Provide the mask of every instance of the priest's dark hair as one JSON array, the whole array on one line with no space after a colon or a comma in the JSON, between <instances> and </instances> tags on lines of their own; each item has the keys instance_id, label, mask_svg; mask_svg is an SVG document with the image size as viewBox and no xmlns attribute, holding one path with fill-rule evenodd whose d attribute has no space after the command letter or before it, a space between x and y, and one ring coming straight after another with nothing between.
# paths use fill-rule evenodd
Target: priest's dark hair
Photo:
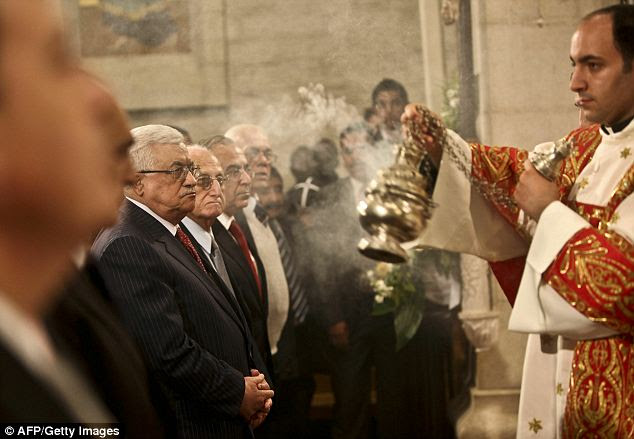
<instances>
[{"instance_id":1,"label":"priest's dark hair","mask_svg":"<svg viewBox=\"0 0 634 439\"><path fill-rule=\"evenodd\" d=\"M585 21L593 17L600 15L608 15L612 18L613 30L613 40L616 48L621 54L624 64L623 71L627 73L631 71L633 67L634 55L634 5L630 4L619 4L602 8L594 11L584 17L582 21Z\"/></svg>"}]
</instances>

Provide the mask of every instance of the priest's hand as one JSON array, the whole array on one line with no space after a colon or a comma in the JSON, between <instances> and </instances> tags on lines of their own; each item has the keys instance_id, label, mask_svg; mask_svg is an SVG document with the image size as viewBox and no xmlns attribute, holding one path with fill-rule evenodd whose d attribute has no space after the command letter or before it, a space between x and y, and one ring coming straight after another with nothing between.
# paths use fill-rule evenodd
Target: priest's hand
<instances>
[{"instance_id":1,"label":"priest's hand","mask_svg":"<svg viewBox=\"0 0 634 439\"><path fill-rule=\"evenodd\" d=\"M442 155L442 148L439 143L432 137L428 126L424 122L421 110L422 104L408 104L405 108L403 113L401 116L401 126L403 133L403 137L407 138L410 133L414 139L422 144L427 151L434 165L438 168ZM410 124L418 129L410 130ZM440 119L437 115L436 117Z\"/></svg>"},{"instance_id":2,"label":"priest's hand","mask_svg":"<svg viewBox=\"0 0 634 439\"><path fill-rule=\"evenodd\" d=\"M556 184L543 177L533 166L528 159L524 164L525 170L520 177L519 181L514 194L514 198L517 203L519 208L532 218L537 221L546 207L554 201L559 200L560 194L559 189Z\"/></svg>"}]
</instances>

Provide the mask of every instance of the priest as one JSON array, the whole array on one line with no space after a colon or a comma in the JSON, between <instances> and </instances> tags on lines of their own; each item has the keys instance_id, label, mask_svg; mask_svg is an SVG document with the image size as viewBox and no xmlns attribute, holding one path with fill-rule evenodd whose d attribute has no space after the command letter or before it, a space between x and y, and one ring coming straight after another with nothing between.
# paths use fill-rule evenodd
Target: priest
<instances>
[{"instance_id":1,"label":"priest","mask_svg":"<svg viewBox=\"0 0 634 439\"><path fill-rule=\"evenodd\" d=\"M634 352L632 342L634 332L634 189L634 5L615 5L595 11L583 18L572 38L570 53L572 64L570 88L576 95L575 104L589 124L566 135L573 146L572 154L560 164L557 178L550 182L531 165L526 151L518 148L469 144L449 130L447 146L432 137L417 106L407 106L402 124L417 127L409 132L425 146L439 172L432 198L439 204L428 226L419 239L421 244L474 254L487 259L513 307L509 325L510 330L530 333L524 368L517 435L523 437L633 437L634 430ZM528 237L526 225L530 221L535 227ZM535 148L544 149L551 145L543 144Z\"/></svg>"}]
</instances>

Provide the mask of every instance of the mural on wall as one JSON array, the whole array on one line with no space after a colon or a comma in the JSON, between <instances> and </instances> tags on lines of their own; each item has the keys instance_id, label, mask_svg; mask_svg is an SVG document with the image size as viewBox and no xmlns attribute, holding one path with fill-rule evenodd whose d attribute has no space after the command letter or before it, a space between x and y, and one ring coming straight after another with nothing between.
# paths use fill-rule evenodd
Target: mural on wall
<instances>
[{"instance_id":1,"label":"mural on wall","mask_svg":"<svg viewBox=\"0 0 634 439\"><path fill-rule=\"evenodd\" d=\"M190 52L189 17L188 4L186 0L79 0L80 36L82 56L90 57L153 54L184 53Z\"/></svg>"}]
</instances>

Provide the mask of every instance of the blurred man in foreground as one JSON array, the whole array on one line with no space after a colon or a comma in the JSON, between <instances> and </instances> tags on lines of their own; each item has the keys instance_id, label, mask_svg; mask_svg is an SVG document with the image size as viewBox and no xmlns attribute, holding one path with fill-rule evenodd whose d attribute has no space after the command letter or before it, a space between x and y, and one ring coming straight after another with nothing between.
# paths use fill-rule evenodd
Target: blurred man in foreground
<instances>
[{"instance_id":1,"label":"blurred man in foreground","mask_svg":"<svg viewBox=\"0 0 634 439\"><path fill-rule=\"evenodd\" d=\"M0 118L3 145L0 150L0 264L0 419L4 422L115 422L114 418L93 387L72 353L53 343L44 323L44 316L57 299L67 275L72 269L71 253L90 239L97 228L114 223L123 185L130 176L127 155L129 143L123 136L118 143L105 126L117 109L111 95L92 77L81 70L66 44L53 3L48 1L7 0L0 3L0 87L1 91Z\"/></svg>"}]
</instances>

